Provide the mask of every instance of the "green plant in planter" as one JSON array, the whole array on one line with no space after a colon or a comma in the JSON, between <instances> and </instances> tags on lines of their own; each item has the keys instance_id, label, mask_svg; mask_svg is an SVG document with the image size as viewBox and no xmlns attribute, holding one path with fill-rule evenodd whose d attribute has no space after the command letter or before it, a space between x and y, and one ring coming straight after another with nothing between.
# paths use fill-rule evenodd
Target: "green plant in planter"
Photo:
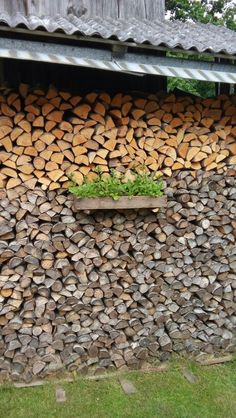
<instances>
[{"instance_id":1,"label":"green plant in planter","mask_svg":"<svg viewBox=\"0 0 236 418\"><path fill-rule=\"evenodd\" d=\"M73 178L73 174L69 177L72 183L69 189L71 193L79 197L87 198L98 197L111 197L115 200L118 200L122 196L126 196L130 197L137 196L162 196L163 194L164 182L154 174L147 174L143 169L138 172L133 170L129 170L124 175L113 170L106 177L102 174L98 166L97 170L98 176L94 181L88 181L88 179L81 185L76 184Z\"/></svg>"}]
</instances>

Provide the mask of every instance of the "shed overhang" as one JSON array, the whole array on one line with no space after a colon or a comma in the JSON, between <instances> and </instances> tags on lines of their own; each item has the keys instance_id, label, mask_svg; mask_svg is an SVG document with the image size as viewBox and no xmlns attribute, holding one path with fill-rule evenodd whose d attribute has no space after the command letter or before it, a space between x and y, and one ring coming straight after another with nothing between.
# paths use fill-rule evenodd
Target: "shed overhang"
<instances>
[{"instance_id":1,"label":"shed overhang","mask_svg":"<svg viewBox=\"0 0 236 418\"><path fill-rule=\"evenodd\" d=\"M233 84L236 84L236 66L231 64L224 64L212 62L181 59L170 57L162 57L154 53L140 53L136 51L128 51L125 47L115 52L105 47L95 47L90 43L79 46L65 45L57 43L43 42L20 39L0 38L0 57L5 58L53 63L57 64L83 67L87 67L110 71L128 73L139 76L150 74L160 76L178 77L182 78Z\"/></svg>"}]
</instances>

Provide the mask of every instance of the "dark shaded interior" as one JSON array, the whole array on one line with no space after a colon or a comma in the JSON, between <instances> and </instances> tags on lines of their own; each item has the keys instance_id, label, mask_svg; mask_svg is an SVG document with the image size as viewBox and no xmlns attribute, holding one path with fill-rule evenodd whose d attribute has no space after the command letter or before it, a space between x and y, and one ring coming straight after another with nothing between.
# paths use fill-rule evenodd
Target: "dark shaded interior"
<instances>
[{"instance_id":1,"label":"dark shaded interior","mask_svg":"<svg viewBox=\"0 0 236 418\"><path fill-rule=\"evenodd\" d=\"M2 81L11 87L18 88L20 82L28 83L32 86L42 87L46 87L50 84L54 84L59 88L77 92L84 94L91 90L96 91L106 91L113 93L118 91L126 93L135 91L153 93L162 91L166 92L166 77L155 76L151 75L138 75L119 73L89 68L70 66L39 62L10 59L4 59L2 66Z\"/></svg>"}]
</instances>

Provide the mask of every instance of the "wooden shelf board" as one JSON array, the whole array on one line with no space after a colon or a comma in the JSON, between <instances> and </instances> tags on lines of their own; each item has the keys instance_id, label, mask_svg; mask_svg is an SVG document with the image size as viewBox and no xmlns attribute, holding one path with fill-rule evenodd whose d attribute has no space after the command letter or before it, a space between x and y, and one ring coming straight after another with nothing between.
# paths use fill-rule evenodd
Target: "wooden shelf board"
<instances>
[{"instance_id":1,"label":"wooden shelf board","mask_svg":"<svg viewBox=\"0 0 236 418\"><path fill-rule=\"evenodd\" d=\"M74 202L74 206L75 210L100 210L123 209L137 209L148 208L153 209L155 208L166 207L167 203L167 199L166 196L157 197L145 196L133 196L135 197L122 196L117 200L112 199L114 198L108 197L82 198L75 198Z\"/></svg>"}]
</instances>

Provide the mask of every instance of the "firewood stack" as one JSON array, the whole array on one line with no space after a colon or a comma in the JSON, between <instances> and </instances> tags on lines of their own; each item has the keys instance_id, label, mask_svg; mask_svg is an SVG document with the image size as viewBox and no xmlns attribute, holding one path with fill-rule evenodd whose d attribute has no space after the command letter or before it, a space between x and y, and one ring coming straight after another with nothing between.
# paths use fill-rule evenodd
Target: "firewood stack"
<instances>
[{"instance_id":1,"label":"firewood stack","mask_svg":"<svg viewBox=\"0 0 236 418\"><path fill-rule=\"evenodd\" d=\"M235 350L236 192L236 98L226 96L210 99L176 98L173 94L165 98L139 98L118 94L112 97L105 93L91 93L82 98L50 87L47 93L39 89L30 91L27 85L21 85L18 93L4 89L0 97L0 380L11 374L12 379L29 381L36 376L44 376L64 368L85 373L91 365L96 372L140 366L152 357L167 358L172 351L198 353L202 351ZM68 175L73 174L79 184L87 177L95 179L98 165L105 175L112 168L125 172L129 168L144 165L151 172L162 172L166 180L167 208L162 207L157 214L148 210L130 211L95 211L89 215L74 209L72 196L67 195Z\"/></svg>"},{"instance_id":2,"label":"firewood stack","mask_svg":"<svg viewBox=\"0 0 236 418\"><path fill-rule=\"evenodd\" d=\"M90 179L96 178L96 168L98 165L105 174L112 168L124 171L132 167L145 165L150 172L161 172L166 176L172 176L174 171L181 169L197 170L202 168L207 171L221 169L228 165L236 165L236 97L220 96L215 99L194 99L190 97L176 98L174 94L162 99L155 96L144 98L136 98L129 95L117 94L113 97L106 93L98 94L94 92L88 94L84 97L74 96L67 92L59 91L54 87L50 87L46 93L38 88L30 92L28 85L21 84L18 93L10 90L2 90L0 98L0 186L9 190L22 184L32 190L37 186L51 190L68 187L68 175L73 174L76 181L81 184L86 176Z\"/></svg>"},{"instance_id":3,"label":"firewood stack","mask_svg":"<svg viewBox=\"0 0 236 418\"><path fill-rule=\"evenodd\" d=\"M196 177L188 171L175 171L173 178L167 178L168 207L155 214L148 210L132 211L95 211L90 215L74 211L71 197L61 190L43 191L39 188L31 190L21 185L0 193L0 379L10 374L13 379L30 381L35 376L44 376L61 369L75 370L84 373L90 370L99 372L130 367L138 368L153 356L165 361L171 352L197 353L204 351L212 353L222 349L229 351L235 350L236 254L236 199L235 170L229 169L224 173L198 171Z\"/></svg>"}]
</instances>

